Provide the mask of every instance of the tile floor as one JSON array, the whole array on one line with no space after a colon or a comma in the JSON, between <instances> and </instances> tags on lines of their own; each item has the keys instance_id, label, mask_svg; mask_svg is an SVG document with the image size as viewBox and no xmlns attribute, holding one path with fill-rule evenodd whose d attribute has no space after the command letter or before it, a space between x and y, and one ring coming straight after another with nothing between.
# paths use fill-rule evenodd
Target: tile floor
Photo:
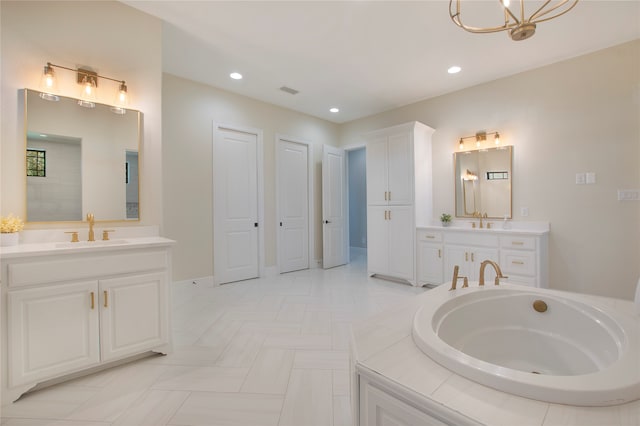
<instances>
[{"instance_id":1,"label":"tile floor","mask_svg":"<svg viewBox=\"0 0 640 426\"><path fill-rule=\"evenodd\" d=\"M367 277L364 259L357 255L349 265L328 270L313 269L215 287L205 283L195 284L177 283L173 285L172 312L174 352L167 356L154 356L28 394L15 403L2 408L1 426L58 426L225 425L338 426L351 424L348 366L349 329L352 321L380 312L419 293L424 289Z\"/></svg>"}]
</instances>

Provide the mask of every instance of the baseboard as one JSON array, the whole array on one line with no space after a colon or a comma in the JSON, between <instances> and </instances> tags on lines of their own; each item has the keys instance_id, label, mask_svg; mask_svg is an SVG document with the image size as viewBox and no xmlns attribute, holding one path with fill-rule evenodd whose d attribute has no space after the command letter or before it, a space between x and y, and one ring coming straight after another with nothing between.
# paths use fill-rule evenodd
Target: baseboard
<instances>
[{"instance_id":1,"label":"baseboard","mask_svg":"<svg viewBox=\"0 0 640 426\"><path fill-rule=\"evenodd\" d=\"M208 276L202 277L189 279L178 281L174 281L172 285L198 285L215 286L220 285L215 282L214 276Z\"/></svg>"}]
</instances>

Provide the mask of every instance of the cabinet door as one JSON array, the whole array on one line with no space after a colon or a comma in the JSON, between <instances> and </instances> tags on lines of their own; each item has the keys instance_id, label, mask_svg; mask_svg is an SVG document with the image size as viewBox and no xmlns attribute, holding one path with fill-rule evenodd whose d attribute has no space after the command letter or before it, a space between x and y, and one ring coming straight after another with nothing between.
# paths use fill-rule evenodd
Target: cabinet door
<instances>
[{"instance_id":1,"label":"cabinet door","mask_svg":"<svg viewBox=\"0 0 640 426\"><path fill-rule=\"evenodd\" d=\"M442 421L423 412L364 381L361 382L360 397L364 400L360 404L360 426L367 426L373 425L378 426L442 426L446 425Z\"/></svg>"},{"instance_id":2,"label":"cabinet door","mask_svg":"<svg viewBox=\"0 0 640 426\"><path fill-rule=\"evenodd\" d=\"M366 146L366 182L367 204L372 205L386 205L388 196L387 177L387 147L386 138L379 138L369 142Z\"/></svg>"},{"instance_id":3,"label":"cabinet door","mask_svg":"<svg viewBox=\"0 0 640 426\"><path fill-rule=\"evenodd\" d=\"M99 363L99 321L97 293L98 286L96 281L77 283L14 291L8 292L8 346L10 355L9 386L32 383L55 377Z\"/></svg>"},{"instance_id":4,"label":"cabinet door","mask_svg":"<svg viewBox=\"0 0 640 426\"><path fill-rule=\"evenodd\" d=\"M157 273L104 280L100 280L101 339L102 360L105 361L148 350L168 342L167 305L167 279L164 273Z\"/></svg>"},{"instance_id":5,"label":"cabinet door","mask_svg":"<svg viewBox=\"0 0 640 426\"><path fill-rule=\"evenodd\" d=\"M417 249L417 266L418 282L421 284L440 284L444 282L443 271L443 260L442 245L422 242L418 242Z\"/></svg>"},{"instance_id":6,"label":"cabinet door","mask_svg":"<svg viewBox=\"0 0 640 426\"><path fill-rule=\"evenodd\" d=\"M411 133L407 132L388 137L388 198L389 204L398 205L413 204L414 199L413 195L414 181L413 148L411 138Z\"/></svg>"},{"instance_id":7,"label":"cabinet door","mask_svg":"<svg viewBox=\"0 0 640 426\"><path fill-rule=\"evenodd\" d=\"M453 274L454 267L459 265L459 276L465 276L471 279L472 270L470 266L470 257L468 248L464 246L449 245L445 247L445 268L444 273L449 281Z\"/></svg>"},{"instance_id":8,"label":"cabinet door","mask_svg":"<svg viewBox=\"0 0 640 426\"><path fill-rule=\"evenodd\" d=\"M367 210L367 252L368 272L372 275L376 273L383 274L388 274L388 253L389 249L388 228L388 208L385 206L369 206Z\"/></svg>"},{"instance_id":9,"label":"cabinet door","mask_svg":"<svg viewBox=\"0 0 640 426\"><path fill-rule=\"evenodd\" d=\"M408 280L413 284L415 282L414 273L414 243L415 229L413 225L413 206L390 206L388 209L387 219L388 229L388 275Z\"/></svg>"}]
</instances>

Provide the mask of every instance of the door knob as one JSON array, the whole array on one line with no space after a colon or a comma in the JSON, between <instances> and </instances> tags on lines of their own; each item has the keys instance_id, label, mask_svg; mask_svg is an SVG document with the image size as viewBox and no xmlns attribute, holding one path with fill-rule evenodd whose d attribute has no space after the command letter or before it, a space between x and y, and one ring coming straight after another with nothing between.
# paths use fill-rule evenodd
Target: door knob
<instances>
[{"instance_id":1,"label":"door knob","mask_svg":"<svg viewBox=\"0 0 640 426\"><path fill-rule=\"evenodd\" d=\"M329 220L325 220L324 223L327 224L331 223Z\"/></svg>"}]
</instances>

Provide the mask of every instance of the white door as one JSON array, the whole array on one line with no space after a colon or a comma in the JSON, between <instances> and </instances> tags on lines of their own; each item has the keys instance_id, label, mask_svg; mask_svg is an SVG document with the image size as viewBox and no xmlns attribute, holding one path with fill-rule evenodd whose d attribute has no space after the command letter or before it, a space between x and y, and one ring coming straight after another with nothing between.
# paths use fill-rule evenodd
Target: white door
<instances>
[{"instance_id":1,"label":"white door","mask_svg":"<svg viewBox=\"0 0 640 426\"><path fill-rule=\"evenodd\" d=\"M323 149L322 174L323 250L323 268L330 268L348 263L347 209L346 184L346 158L344 150L325 145Z\"/></svg>"},{"instance_id":2,"label":"white door","mask_svg":"<svg viewBox=\"0 0 640 426\"><path fill-rule=\"evenodd\" d=\"M368 272L370 275L379 274L383 275L388 274L388 253L389 247L388 224L388 217L389 211L387 206L369 206L367 210L367 258Z\"/></svg>"},{"instance_id":3,"label":"white door","mask_svg":"<svg viewBox=\"0 0 640 426\"><path fill-rule=\"evenodd\" d=\"M278 248L279 268L281 273L289 272L309 268L309 165L308 161L309 155L309 145L279 138L278 143L277 165L278 185Z\"/></svg>"},{"instance_id":4,"label":"white door","mask_svg":"<svg viewBox=\"0 0 640 426\"><path fill-rule=\"evenodd\" d=\"M214 140L213 160L214 168L214 273L217 283L226 283L259 277L258 216L258 195L257 152L258 138L256 134L218 127Z\"/></svg>"}]
</instances>

